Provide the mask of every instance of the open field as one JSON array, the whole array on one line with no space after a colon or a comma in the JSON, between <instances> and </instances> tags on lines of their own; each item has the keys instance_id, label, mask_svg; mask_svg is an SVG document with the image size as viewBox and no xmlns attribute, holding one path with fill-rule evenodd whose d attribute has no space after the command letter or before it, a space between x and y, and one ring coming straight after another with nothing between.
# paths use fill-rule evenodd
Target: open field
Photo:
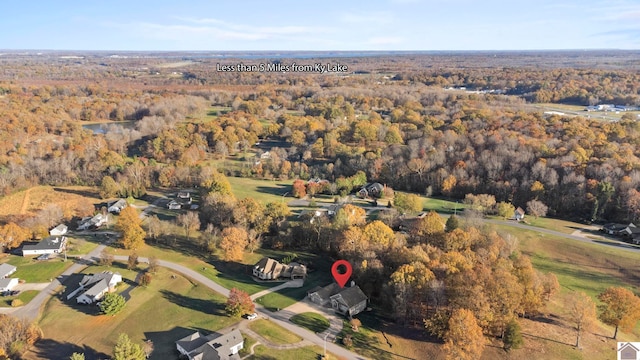
<instances>
[{"instance_id":1,"label":"open field","mask_svg":"<svg viewBox=\"0 0 640 360\"><path fill-rule=\"evenodd\" d=\"M263 337L267 340L275 344L293 344L304 340L299 336L283 328L269 320L262 319L258 319L253 321L248 325L250 329L254 331Z\"/></svg>"},{"instance_id":2,"label":"open field","mask_svg":"<svg viewBox=\"0 0 640 360\"><path fill-rule=\"evenodd\" d=\"M120 333L127 333L134 342L141 343L148 339L153 341L155 349L150 359L176 358L175 341L197 330L208 333L232 324L238 320L227 317L224 313L224 297L177 274L175 278L170 278L174 273L161 268L148 287L135 287L130 293L131 298L122 312L112 317L97 314L97 309L93 306L84 306L75 304L75 300L65 301L58 297L54 297L48 302L43 316L39 322L45 336L29 354L28 359L67 359L75 351L85 352L87 359L106 358L111 354L113 345ZM102 271L102 267L91 267L86 272ZM116 267L124 275L127 271ZM130 281L131 274L125 275Z\"/></svg>"},{"instance_id":3,"label":"open field","mask_svg":"<svg viewBox=\"0 0 640 360\"><path fill-rule=\"evenodd\" d=\"M49 186L37 186L29 189L6 196L0 199L0 217L4 217L22 215L32 215L50 203L58 204L63 210L65 217L71 217L75 209L83 202L89 202L92 206L103 202L99 197L95 187L75 186L55 187Z\"/></svg>"},{"instance_id":4,"label":"open field","mask_svg":"<svg viewBox=\"0 0 640 360\"><path fill-rule=\"evenodd\" d=\"M11 276L27 281L25 282L34 283L48 282L62 273L67 268L73 264L72 259L64 263L63 258L55 258L43 261L38 261L32 258L12 255L9 255L0 261L8 263L17 267L17 271Z\"/></svg>"},{"instance_id":5,"label":"open field","mask_svg":"<svg viewBox=\"0 0 640 360\"><path fill-rule=\"evenodd\" d=\"M234 195L239 199L250 197L265 204L269 202L287 202L291 199L283 198L284 193L290 196L292 180L274 181L254 179L247 178L229 177L229 181L231 184Z\"/></svg>"},{"instance_id":6,"label":"open field","mask_svg":"<svg viewBox=\"0 0 640 360\"><path fill-rule=\"evenodd\" d=\"M92 235L73 235L67 237L67 255L80 255L89 253L98 246L100 241L105 240L103 235L98 236Z\"/></svg>"}]
</instances>

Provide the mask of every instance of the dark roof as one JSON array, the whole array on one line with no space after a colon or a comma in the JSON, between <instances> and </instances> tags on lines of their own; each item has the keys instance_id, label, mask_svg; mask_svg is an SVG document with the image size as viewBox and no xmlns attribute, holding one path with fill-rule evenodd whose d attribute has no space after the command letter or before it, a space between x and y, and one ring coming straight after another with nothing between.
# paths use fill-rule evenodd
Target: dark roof
<instances>
[{"instance_id":1,"label":"dark roof","mask_svg":"<svg viewBox=\"0 0 640 360\"><path fill-rule=\"evenodd\" d=\"M603 226L604 229L612 231L619 231L624 229L632 225L622 224L612 223L608 223ZM631 227L635 227L635 224L634 226Z\"/></svg>"},{"instance_id":2,"label":"dark roof","mask_svg":"<svg viewBox=\"0 0 640 360\"><path fill-rule=\"evenodd\" d=\"M231 359L231 347L243 342L244 340L240 331L236 329L224 335L220 335L217 333L213 333L205 337L201 333L196 332L175 342L178 345L188 352L191 358L196 359L208 360L211 359Z\"/></svg>"},{"instance_id":3,"label":"dark roof","mask_svg":"<svg viewBox=\"0 0 640 360\"><path fill-rule=\"evenodd\" d=\"M175 342L182 348L189 353L196 349L200 347L207 342L208 339L200 334L199 332L196 332Z\"/></svg>"},{"instance_id":4,"label":"dark roof","mask_svg":"<svg viewBox=\"0 0 640 360\"><path fill-rule=\"evenodd\" d=\"M57 250L61 249L63 244L66 240L66 237L62 236L50 236L33 245L24 245L22 249L25 250Z\"/></svg>"},{"instance_id":5,"label":"dark roof","mask_svg":"<svg viewBox=\"0 0 640 360\"><path fill-rule=\"evenodd\" d=\"M332 283L322 288L315 288L310 291L309 294L310 295L315 293L318 296L323 299L328 299L332 296L340 292L341 289L337 283Z\"/></svg>"},{"instance_id":6,"label":"dark roof","mask_svg":"<svg viewBox=\"0 0 640 360\"><path fill-rule=\"evenodd\" d=\"M344 303L350 308L362 302L367 300L368 298L362 291L358 286L353 286L344 289L337 294L331 296L331 299L337 299L341 298Z\"/></svg>"},{"instance_id":7,"label":"dark roof","mask_svg":"<svg viewBox=\"0 0 640 360\"><path fill-rule=\"evenodd\" d=\"M271 273L275 271L281 271L284 265L281 264L277 261L273 259L267 257L263 257L259 262L254 265L254 268L256 268L261 272L266 274Z\"/></svg>"}]
</instances>

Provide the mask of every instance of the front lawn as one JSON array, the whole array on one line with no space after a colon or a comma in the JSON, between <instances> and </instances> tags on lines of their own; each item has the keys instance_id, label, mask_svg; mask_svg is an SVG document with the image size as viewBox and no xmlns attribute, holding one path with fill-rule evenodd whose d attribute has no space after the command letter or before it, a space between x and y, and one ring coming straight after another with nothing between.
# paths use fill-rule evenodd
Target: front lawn
<instances>
[{"instance_id":1,"label":"front lawn","mask_svg":"<svg viewBox=\"0 0 640 360\"><path fill-rule=\"evenodd\" d=\"M54 258L49 260L39 261L34 258L10 255L6 262L17 267L17 271L11 276L17 278L18 278L30 283L39 283L48 282L62 273L70 266L73 264L73 260L63 261L63 257Z\"/></svg>"},{"instance_id":2,"label":"front lawn","mask_svg":"<svg viewBox=\"0 0 640 360\"><path fill-rule=\"evenodd\" d=\"M175 341L198 330L207 334L235 323L237 319L228 317L224 312L225 298L203 286L167 269L160 268L148 287L134 287L130 293L130 298L122 311L114 316L97 315L92 305L77 305L74 298L67 302L66 297L54 297L46 303L44 312L39 324L46 337L36 344L36 349L32 352L36 357L66 360L75 351L84 352L88 359L109 357L119 334L127 333L132 340L140 344L147 339L152 340L155 349L150 359L161 359L176 358ZM86 272L96 273L106 268L100 267L89 267ZM125 269L114 268L118 271L130 278L131 274ZM51 352L55 347L55 353Z\"/></svg>"},{"instance_id":3,"label":"front lawn","mask_svg":"<svg viewBox=\"0 0 640 360\"><path fill-rule=\"evenodd\" d=\"M12 306L12 302L14 299L18 299L22 301L23 305L25 305L33 299L39 292L40 291L34 290L26 290L28 291L23 291L19 294L16 296L6 296L2 297L0 303L0 307L10 307Z\"/></svg>"},{"instance_id":4,"label":"front lawn","mask_svg":"<svg viewBox=\"0 0 640 360\"><path fill-rule=\"evenodd\" d=\"M277 352L277 360L318 360L323 353L323 349L318 346L307 346L293 349L281 350L277 350L270 349L262 345L255 346L255 354L247 359L254 360L267 360L276 359L273 354ZM338 359L333 354L327 353L327 360L333 360Z\"/></svg>"},{"instance_id":5,"label":"front lawn","mask_svg":"<svg viewBox=\"0 0 640 360\"><path fill-rule=\"evenodd\" d=\"M297 325L304 327L315 333L322 333L330 327L330 323L328 319L321 315L317 313L309 312L304 312L306 313L297 314L290 318L290 321Z\"/></svg>"},{"instance_id":6,"label":"front lawn","mask_svg":"<svg viewBox=\"0 0 640 360\"><path fill-rule=\"evenodd\" d=\"M253 321L248 325L250 329L254 331L263 337L267 340L275 344L293 344L304 340L299 336L285 329L269 320L262 319L258 319Z\"/></svg>"}]
</instances>

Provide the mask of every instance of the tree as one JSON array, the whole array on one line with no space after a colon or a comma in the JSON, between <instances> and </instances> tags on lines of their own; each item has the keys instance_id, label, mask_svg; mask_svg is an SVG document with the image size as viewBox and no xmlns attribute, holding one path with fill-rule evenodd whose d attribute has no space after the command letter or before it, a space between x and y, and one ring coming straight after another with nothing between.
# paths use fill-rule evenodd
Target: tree
<instances>
[{"instance_id":1,"label":"tree","mask_svg":"<svg viewBox=\"0 0 640 360\"><path fill-rule=\"evenodd\" d=\"M0 248L5 247L9 249L13 249L19 247L22 243L30 238L31 234L29 230L22 227L13 222L9 222L9 223L1 227L0 228Z\"/></svg>"},{"instance_id":2,"label":"tree","mask_svg":"<svg viewBox=\"0 0 640 360\"><path fill-rule=\"evenodd\" d=\"M521 332L521 327L516 319L512 319L507 325L504 335L503 339L504 349L508 351L512 349L517 349L521 347L523 343L523 340Z\"/></svg>"},{"instance_id":3,"label":"tree","mask_svg":"<svg viewBox=\"0 0 640 360\"><path fill-rule=\"evenodd\" d=\"M152 279L152 277L150 273L149 272L145 272L142 274L141 275L139 283L140 286L147 286L151 283Z\"/></svg>"},{"instance_id":4,"label":"tree","mask_svg":"<svg viewBox=\"0 0 640 360\"><path fill-rule=\"evenodd\" d=\"M132 252L128 257L127 265L127 269L131 270L136 268L138 263L138 255L134 252Z\"/></svg>"},{"instance_id":5,"label":"tree","mask_svg":"<svg viewBox=\"0 0 640 360\"><path fill-rule=\"evenodd\" d=\"M392 245L395 240L395 234L392 229L382 222L378 220L375 220L364 227L362 232L365 238L369 243L371 245L382 249L387 248Z\"/></svg>"},{"instance_id":6,"label":"tree","mask_svg":"<svg viewBox=\"0 0 640 360\"><path fill-rule=\"evenodd\" d=\"M464 203L470 205L472 209L480 212L486 214L495 206L496 202L494 195L485 194L481 194L475 195L470 193L465 195Z\"/></svg>"},{"instance_id":7,"label":"tree","mask_svg":"<svg viewBox=\"0 0 640 360\"><path fill-rule=\"evenodd\" d=\"M629 332L633 329L640 318L640 299L634 293L627 289L619 287L609 287L602 293L598 295L598 298L603 304L599 307L601 311L599 317L604 323L611 326L615 326L615 331L612 339L617 339L618 328L620 327L624 332Z\"/></svg>"},{"instance_id":8,"label":"tree","mask_svg":"<svg viewBox=\"0 0 640 360\"><path fill-rule=\"evenodd\" d=\"M293 183L292 188L292 192L293 196L298 198L302 198L307 195L306 194L306 187L304 181L300 179L296 179Z\"/></svg>"},{"instance_id":9,"label":"tree","mask_svg":"<svg viewBox=\"0 0 640 360\"><path fill-rule=\"evenodd\" d=\"M471 360L480 358L485 346L485 340L480 327L477 323L476 318L470 310L464 309L455 309L448 322L448 329L444 337L445 343L443 347L447 359L464 360Z\"/></svg>"},{"instance_id":10,"label":"tree","mask_svg":"<svg viewBox=\"0 0 640 360\"><path fill-rule=\"evenodd\" d=\"M109 253L108 253L107 249L103 249L100 254L99 263L103 266L111 266L114 260L114 256Z\"/></svg>"},{"instance_id":11,"label":"tree","mask_svg":"<svg viewBox=\"0 0 640 360\"><path fill-rule=\"evenodd\" d=\"M42 332L40 328L26 320L17 318L9 315L0 314L0 359L17 359L22 358L21 355L26 351L38 340L42 337Z\"/></svg>"},{"instance_id":12,"label":"tree","mask_svg":"<svg viewBox=\"0 0 640 360\"><path fill-rule=\"evenodd\" d=\"M127 334L121 333L118 338L117 342L113 350L113 360L146 360L146 355L144 351L140 345L135 343L131 341Z\"/></svg>"},{"instance_id":13,"label":"tree","mask_svg":"<svg viewBox=\"0 0 640 360\"><path fill-rule=\"evenodd\" d=\"M545 204L540 201L536 200L531 200L527 202L526 206L527 208L527 212L531 215L533 215L536 219L541 216L545 216L547 214L548 208Z\"/></svg>"},{"instance_id":14,"label":"tree","mask_svg":"<svg viewBox=\"0 0 640 360\"><path fill-rule=\"evenodd\" d=\"M80 353L74 352L70 357L69 359L72 360L85 360L85 356L84 353Z\"/></svg>"},{"instance_id":15,"label":"tree","mask_svg":"<svg viewBox=\"0 0 640 360\"><path fill-rule=\"evenodd\" d=\"M583 292L575 292L571 294L567 303L569 306L569 317L572 324L573 324L576 331L576 347L581 349L580 340L583 332L591 329L596 319L596 306L589 296L588 296Z\"/></svg>"},{"instance_id":16,"label":"tree","mask_svg":"<svg viewBox=\"0 0 640 360\"><path fill-rule=\"evenodd\" d=\"M122 295L114 293L107 293L100 302L100 309L103 314L108 315L112 315L112 316L116 314L123 309L126 304L126 300Z\"/></svg>"},{"instance_id":17,"label":"tree","mask_svg":"<svg viewBox=\"0 0 640 360\"><path fill-rule=\"evenodd\" d=\"M182 226L184 229L187 240L190 240L190 235L193 231L197 231L200 227L200 220L197 213L193 211L189 211L184 214L177 215L177 220L178 224Z\"/></svg>"},{"instance_id":18,"label":"tree","mask_svg":"<svg viewBox=\"0 0 640 360\"><path fill-rule=\"evenodd\" d=\"M226 261L234 261L241 260L243 256L243 252L248 244L248 234L246 230L238 227L230 227L224 229L221 234L222 240L221 238L220 247L223 251L223 259Z\"/></svg>"},{"instance_id":19,"label":"tree","mask_svg":"<svg viewBox=\"0 0 640 360\"><path fill-rule=\"evenodd\" d=\"M419 212L423 210L423 206L422 199L417 195L413 194L409 194L398 192L394 193L394 207L398 209L402 213L415 213Z\"/></svg>"},{"instance_id":20,"label":"tree","mask_svg":"<svg viewBox=\"0 0 640 360\"><path fill-rule=\"evenodd\" d=\"M255 312L255 305L251 299L250 295L246 292L233 287L230 291L228 299L226 303L225 310L230 316L235 317L239 317L245 314L250 314Z\"/></svg>"},{"instance_id":21,"label":"tree","mask_svg":"<svg viewBox=\"0 0 640 360\"><path fill-rule=\"evenodd\" d=\"M505 219L512 217L515 211L515 207L511 204L506 202L500 202L496 204L496 211L498 215L499 216Z\"/></svg>"},{"instance_id":22,"label":"tree","mask_svg":"<svg viewBox=\"0 0 640 360\"><path fill-rule=\"evenodd\" d=\"M359 331L359 327L363 325L362 324L360 320L356 318L352 318L349 322L351 326L353 331L357 332Z\"/></svg>"},{"instance_id":23,"label":"tree","mask_svg":"<svg viewBox=\"0 0 640 360\"><path fill-rule=\"evenodd\" d=\"M143 245L146 234L141 225L141 220L135 208L128 206L121 211L116 226L117 229L122 232L122 236L120 240L122 246L126 249L136 249Z\"/></svg>"},{"instance_id":24,"label":"tree","mask_svg":"<svg viewBox=\"0 0 640 360\"><path fill-rule=\"evenodd\" d=\"M118 194L120 190L120 186L112 177L107 175L103 177L101 183L99 191L100 197L103 199L113 198Z\"/></svg>"},{"instance_id":25,"label":"tree","mask_svg":"<svg viewBox=\"0 0 640 360\"><path fill-rule=\"evenodd\" d=\"M445 224L445 232L450 232L460 227L460 218L456 215L450 215Z\"/></svg>"},{"instance_id":26,"label":"tree","mask_svg":"<svg viewBox=\"0 0 640 360\"><path fill-rule=\"evenodd\" d=\"M147 260L149 260L148 265L148 271L152 273L155 273L157 270L159 266L159 261L157 257L153 256L152 256Z\"/></svg>"},{"instance_id":27,"label":"tree","mask_svg":"<svg viewBox=\"0 0 640 360\"><path fill-rule=\"evenodd\" d=\"M410 231L415 242L420 243L430 243L436 246L440 246L445 227L441 217L435 211L431 211L424 216L417 219Z\"/></svg>"}]
</instances>

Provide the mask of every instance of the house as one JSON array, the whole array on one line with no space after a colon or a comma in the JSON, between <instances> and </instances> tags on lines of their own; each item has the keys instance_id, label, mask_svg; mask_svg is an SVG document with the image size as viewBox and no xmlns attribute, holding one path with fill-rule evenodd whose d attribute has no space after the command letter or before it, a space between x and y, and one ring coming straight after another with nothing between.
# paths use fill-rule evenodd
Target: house
<instances>
[{"instance_id":1,"label":"house","mask_svg":"<svg viewBox=\"0 0 640 360\"><path fill-rule=\"evenodd\" d=\"M362 187L358 193L359 196L363 198L372 197L380 197L385 187L381 184L376 182L377 183L371 183L367 184L363 187Z\"/></svg>"},{"instance_id":2,"label":"house","mask_svg":"<svg viewBox=\"0 0 640 360\"><path fill-rule=\"evenodd\" d=\"M98 214L93 217L88 219L83 219L82 223L78 226L78 230L87 230L91 228L98 228L107 223L108 221L108 215Z\"/></svg>"},{"instance_id":3,"label":"house","mask_svg":"<svg viewBox=\"0 0 640 360\"><path fill-rule=\"evenodd\" d=\"M281 272L280 276L284 278L297 279L302 279L306 278L307 270L306 266L292 261L289 265L285 265L285 269Z\"/></svg>"},{"instance_id":4,"label":"house","mask_svg":"<svg viewBox=\"0 0 640 360\"><path fill-rule=\"evenodd\" d=\"M334 310L339 313L351 317L361 312L366 309L368 298L357 285L351 287L345 288L335 295L330 296L331 305Z\"/></svg>"},{"instance_id":5,"label":"house","mask_svg":"<svg viewBox=\"0 0 640 360\"><path fill-rule=\"evenodd\" d=\"M3 263L5 264L0 264L0 279L9 277L11 275L16 272L17 268L14 266L9 264Z\"/></svg>"},{"instance_id":6,"label":"house","mask_svg":"<svg viewBox=\"0 0 640 360\"><path fill-rule=\"evenodd\" d=\"M514 212L514 218L516 221L520 221L524 219L525 215L525 211L520 207L518 207Z\"/></svg>"},{"instance_id":7,"label":"house","mask_svg":"<svg viewBox=\"0 0 640 360\"><path fill-rule=\"evenodd\" d=\"M173 210L177 210L182 208L182 204L175 200L171 200L167 205L168 209Z\"/></svg>"},{"instance_id":8,"label":"house","mask_svg":"<svg viewBox=\"0 0 640 360\"><path fill-rule=\"evenodd\" d=\"M9 291L13 290L19 283L19 279L15 278L2 278L4 279L0 279L0 292Z\"/></svg>"},{"instance_id":9,"label":"house","mask_svg":"<svg viewBox=\"0 0 640 360\"><path fill-rule=\"evenodd\" d=\"M618 359L623 360L637 360L640 349L639 349L630 343L621 343L620 347L618 348L618 352L619 356Z\"/></svg>"},{"instance_id":10,"label":"house","mask_svg":"<svg viewBox=\"0 0 640 360\"><path fill-rule=\"evenodd\" d=\"M603 226L601 230L607 234L612 235L618 235L620 231L624 230L627 228L637 227L632 223L628 224L609 223L604 225Z\"/></svg>"},{"instance_id":11,"label":"house","mask_svg":"<svg viewBox=\"0 0 640 360\"><path fill-rule=\"evenodd\" d=\"M67 240L66 236L57 237L59 236L51 236L46 238L35 244L29 245L23 245L22 250L22 256L36 255L47 254L52 254L61 253L65 248Z\"/></svg>"},{"instance_id":12,"label":"house","mask_svg":"<svg viewBox=\"0 0 640 360\"><path fill-rule=\"evenodd\" d=\"M340 286L336 283L332 283L324 287L320 287L318 286L308 291L307 296L311 302L315 303L319 305L323 306L327 304L331 301L330 297L340 292L341 290Z\"/></svg>"},{"instance_id":13,"label":"house","mask_svg":"<svg viewBox=\"0 0 640 360\"><path fill-rule=\"evenodd\" d=\"M59 225L50 230L49 232L51 236L59 236L67 234L68 228L65 224L59 224Z\"/></svg>"},{"instance_id":14,"label":"house","mask_svg":"<svg viewBox=\"0 0 640 360\"><path fill-rule=\"evenodd\" d=\"M636 227L635 225L631 223L626 227L618 232L618 236L619 235L625 238L629 238L630 239L635 237L640 236L640 228Z\"/></svg>"},{"instance_id":15,"label":"house","mask_svg":"<svg viewBox=\"0 0 640 360\"><path fill-rule=\"evenodd\" d=\"M122 276L118 273L113 273L109 271L105 271L101 273L92 275L85 275L81 281L79 290L74 291L74 294L90 286L90 288L76 299L77 303L92 304L104 296L107 292L114 291L118 283L122 282Z\"/></svg>"},{"instance_id":16,"label":"house","mask_svg":"<svg viewBox=\"0 0 640 360\"><path fill-rule=\"evenodd\" d=\"M200 332L196 332L186 337L176 341L176 347L179 352L191 360L215 360L240 359L238 353L244 346L244 340L239 330L236 329L224 335L214 333L204 337Z\"/></svg>"},{"instance_id":17,"label":"house","mask_svg":"<svg viewBox=\"0 0 640 360\"><path fill-rule=\"evenodd\" d=\"M124 199L119 199L108 207L108 212L118 214L128 205L126 200Z\"/></svg>"},{"instance_id":18,"label":"house","mask_svg":"<svg viewBox=\"0 0 640 360\"><path fill-rule=\"evenodd\" d=\"M271 155L269 151L267 151L265 152L260 155L260 159L270 159L271 157Z\"/></svg>"},{"instance_id":19,"label":"house","mask_svg":"<svg viewBox=\"0 0 640 360\"><path fill-rule=\"evenodd\" d=\"M177 198L182 199L191 199L190 193L187 191L179 191L177 195Z\"/></svg>"},{"instance_id":20,"label":"house","mask_svg":"<svg viewBox=\"0 0 640 360\"><path fill-rule=\"evenodd\" d=\"M254 265L253 270L253 276L263 280L270 280L277 279L281 274L286 266L273 259L267 257L263 257L259 262Z\"/></svg>"}]
</instances>

